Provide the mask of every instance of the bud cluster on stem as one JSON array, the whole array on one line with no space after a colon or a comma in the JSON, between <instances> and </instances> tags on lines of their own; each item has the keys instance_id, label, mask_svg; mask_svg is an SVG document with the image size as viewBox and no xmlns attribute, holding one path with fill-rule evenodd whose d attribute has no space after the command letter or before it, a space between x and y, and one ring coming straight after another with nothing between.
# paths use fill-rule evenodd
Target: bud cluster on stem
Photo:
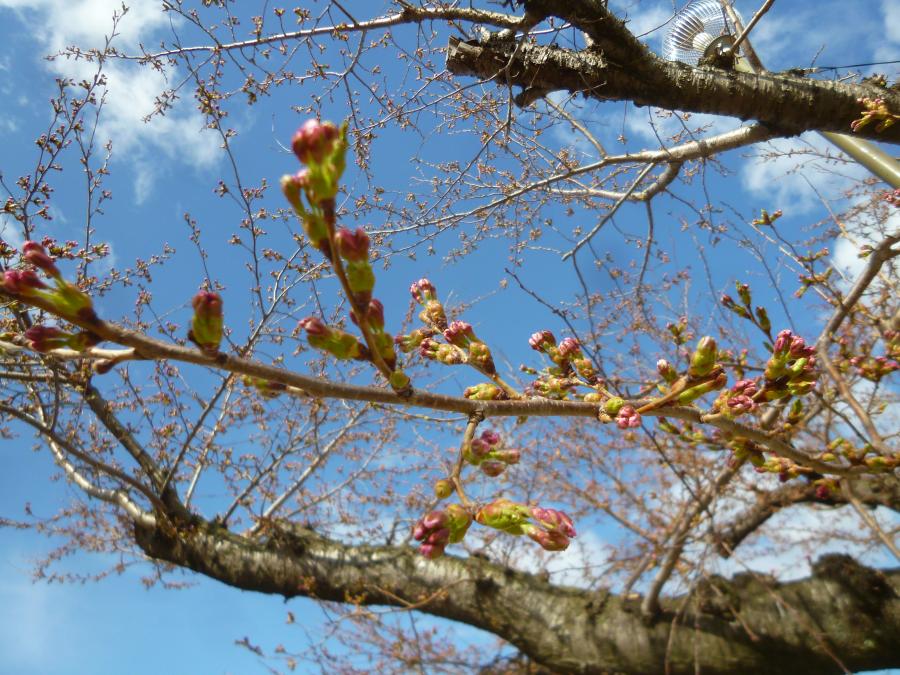
<instances>
[{"instance_id":1,"label":"bud cluster on stem","mask_svg":"<svg viewBox=\"0 0 900 675\"><path fill-rule=\"evenodd\" d=\"M54 261L41 243L26 240L22 248L22 260L40 270L52 281L53 285L49 286L41 280L36 271L30 267L6 270L0 282L0 291L9 296L28 304L39 306L57 316L70 321L94 323L98 320L90 297L73 284L66 281L62 276Z\"/></svg>"},{"instance_id":2,"label":"bud cluster on stem","mask_svg":"<svg viewBox=\"0 0 900 675\"><path fill-rule=\"evenodd\" d=\"M504 498L500 498L479 509L474 518L478 523L514 536L526 535L547 551L560 551L565 550L576 533L572 520L563 512L552 508L531 507L513 502Z\"/></svg>"},{"instance_id":3,"label":"bud cluster on stem","mask_svg":"<svg viewBox=\"0 0 900 675\"><path fill-rule=\"evenodd\" d=\"M475 438L463 448L463 454L465 461L474 466L478 466L483 473L490 477L495 477L501 475L509 465L519 464L521 456L520 450L512 448L505 448L499 435L491 430L485 430L480 437Z\"/></svg>"},{"instance_id":4,"label":"bud cluster on stem","mask_svg":"<svg viewBox=\"0 0 900 675\"><path fill-rule=\"evenodd\" d=\"M362 342L342 331L327 327L319 319L305 319L301 324L311 345L341 359L353 358L371 361L395 391L403 395L411 394L409 377L397 367L397 355L393 337L385 331L384 310L382 303L373 297L375 274L370 261L370 238L362 227L353 230L336 227L335 199L346 164L347 140L347 122L339 127L330 122L312 119L304 123L292 139L292 150L305 168L296 174L283 176L281 183L284 194L303 224L304 231L314 247L321 251L333 268L351 305L350 318L358 326L363 338Z\"/></svg>"}]
</instances>

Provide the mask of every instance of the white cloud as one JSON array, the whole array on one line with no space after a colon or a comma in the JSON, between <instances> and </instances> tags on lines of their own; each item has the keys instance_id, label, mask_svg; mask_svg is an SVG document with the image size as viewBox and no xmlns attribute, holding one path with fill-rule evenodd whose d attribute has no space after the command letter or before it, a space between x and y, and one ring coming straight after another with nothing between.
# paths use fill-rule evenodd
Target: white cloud
<instances>
[{"instance_id":1,"label":"white cloud","mask_svg":"<svg viewBox=\"0 0 900 675\"><path fill-rule=\"evenodd\" d=\"M850 506L838 508L811 506L796 506L778 512L747 542L740 547L732 558L718 562L716 572L726 575L749 570L775 575L782 581L804 578L811 574L810 563L827 553L841 553L851 555L863 563L878 567L891 564L891 558L883 547L873 548L862 540L870 538L870 532ZM872 514L887 531L896 526L899 520L895 514L879 506Z\"/></svg>"},{"instance_id":2,"label":"white cloud","mask_svg":"<svg viewBox=\"0 0 900 675\"><path fill-rule=\"evenodd\" d=\"M896 43L900 43L900 0L882 0L881 6L884 19L884 36L891 42Z\"/></svg>"},{"instance_id":3,"label":"white cloud","mask_svg":"<svg viewBox=\"0 0 900 675\"><path fill-rule=\"evenodd\" d=\"M138 202L146 199L157 177L172 166L183 165L208 169L216 160L219 141L212 133L204 133L205 120L195 111L179 103L164 116L155 116L149 121L143 120L154 111L156 97L170 86L165 75L149 68L122 61L108 61L104 67L106 80L104 109L97 135L101 143L112 139L115 158L128 160L135 169L134 191ZM68 46L77 45L83 49L102 48L111 29L114 12L121 14L121 0L0 0L0 5L16 10L25 25L53 26L55 30L36 30L32 33L46 52L56 53ZM143 1L133 3L117 25L115 44L121 51L137 52L140 44L150 42L157 31L169 26L170 16L163 13L157 3ZM46 65L55 74L77 80L93 79L97 65L81 60L57 58ZM169 77L177 77L177 73L170 71Z\"/></svg>"}]
</instances>

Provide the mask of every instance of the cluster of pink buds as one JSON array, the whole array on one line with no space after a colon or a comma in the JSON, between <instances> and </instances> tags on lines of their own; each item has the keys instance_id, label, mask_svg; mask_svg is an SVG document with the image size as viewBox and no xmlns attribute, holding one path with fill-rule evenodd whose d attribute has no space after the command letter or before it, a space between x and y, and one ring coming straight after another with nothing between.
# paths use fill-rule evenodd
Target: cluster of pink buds
<instances>
[{"instance_id":1,"label":"cluster of pink buds","mask_svg":"<svg viewBox=\"0 0 900 675\"><path fill-rule=\"evenodd\" d=\"M886 376L900 369L900 363L893 359L889 359L885 356L880 356L867 358L861 357L854 357L849 360L850 365L854 367L859 375L864 378L874 382L878 382Z\"/></svg>"},{"instance_id":2,"label":"cluster of pink buds","mask_svg":"<svg viewBox=\"0 0 900 675\"><path fill-rule=\"evenodd\" d=\"M734 416L755 411L758 407L754 397L758 394L759 390L756 381L751 379L746 379L737 381L730 389L723 392L717 402L716 407L722 410L726 410Z\"/></svg>"},{"instance_id":3,"label":"cluster of pink buds","mask_svg":"<svg viewBox=\"0 0 900 675\"><path fill-rule=\"evenodd\" d=\"M889 205L900 208L900 188L893 189L895 190L885 192L883 198Z\"/></svg>"},{"instance_id":4,"label":"cluster of pink buds","mask_svg":"<svg viewBox=\"0 0 900 675\"><path fill-rule=\"evenodd\" d=\"M423 307L423 311L419 315L420 320L437 332L441 332L448 328L448 324L446 314L443 306L437 298L436 288L428 279L424 278L413 283L410 288L410 292L414 300Z\"/></svg>"},{"instance_id":5,"label":"cluster of pink buds","mask_svg":"<svg viewBox=\"0 0 900 675\"><path fill-rule=\"evenodd\" d=\"M777 336L771 356L766 365L764 393L766 400L774 400L790 396L801 396L809 393L815 387L817 375L816 369L815 348L806 344L803 338L788 330L782 330Z\"/></svg>"},{"instance_id":6,"label":"cluster of pink buds","mask_svg":"<svg viewBox=\"0 0 900 675\"><path fill-rule=\"evenodd\" d=\"M476 521L483 525L515 536L526 535L547 551L560 551L565 550L576 533L572 520L563 512L555 509L536 507L530 507L501 498L494 501L480 509L475 516Z\"/></svg>"},{"instance_id":7,"label":"cluster of pink buds","mask_svg":"<svg viewBox=\"0 0 900 675\"><path fill-rule=\"evenodd\" d=\"M526 526L525 531L526 535L547 551L561 551L567 549L571 539L576 537L576 531L570 517L565 513L556 509L533 507L531 511L535 524Z\"/></svg>"},{"instance_id":8,"label":"cluster of pink buds","mask_svg":"<svg viewBox=\"0 0 900 675\"><path fill-rule=\"evenodd\" d=\"M501 475L509 465L518 464L522 456L518 449L510 448L504 448L499 434L491 430L486 430L478 437L473 439L469 446L464 449L464 456L467 462L480 468L483 473L491 477L495 477Z\"/></svg>"},{"instance_id":9,"label":"cluster of pink buds","mask_svg":"<svg viewBox=\"0 0 900 675\"><path fill-rule=\"evenodd\" d=\"M410 353L419 347L423 343L425 339L430 338L436 333L432 330L424 327L424 329L416 329L405 335L396 335L395 342L400 351L404 353Z\"/></svg>"},{"instance_id":10,"label":"cluster of pink buds","mask_svg":"<svg viewBox=\"0 0 900 675\"><path fill-rule=\"evenodd\" d=\"M74 333L66 332L55 326L35 325L25 331L24 336L28 343L29 347L35 351L43 353L49 352L55 349L68 348L80 352L98 344L100 338L88 331Z\"/></svg>"},{"instance_id":11,"label":"cluster of pink buds","mask_svg":"<svg viewBox=\"0 0 900 675\"><path fill-rule=\"evenodd\" d=\"M446 365L458 365L466 362L466 355L464 351L458 347L452 344L440 343L429 337L423 339L419 346L419 354L425 358L437 361Z\"/></svg>"},{"instance_id":12,"label":"cluster of pink buds","mask_svg":"<svg viewBox=\"0 0 900 675\"><path fill-rule=\"evenodd\" d=\"M316 317L308 317L298 322L298 328L305 330L307 334L307 341L313 347L327 352L336 358L342 360L357 359L366 361L369 357L368 349L354 336L339 329L328 326Z\"/></svg>"},{"instance_id":13,"label":"cluster of pink buds","mask_svg":"<svg viewBox=\"0 0 900 675\"><path fill-rule=\"evenodd\" d=\"M552 332L548 330L534 332L529 339L529 345L535 350L548 356L555 366L545 370L545 374L527 388L530 394L554 399L567 399L572 389L583 383L593 385L597 384L597 376L593 364L584 354L578 340L572 337L565 338L558 343Z\"/></svg>"},{"instance_id":14,"label":"cluster of pink buds","mask_svg":"<svg viewBox=\"0 0 900 675\"><path fill-rule=\"evenodd\" d=\"M347 127L346 123L339 128L332 123L310 119L302 125L292 138L292 149L299 160L307 167L303 172L303 187L311 204L333 199L337 192L339 181L345 169L347 142L346 137Z\"/></svg>"},{"instance_id":15,"label":"cluster of pink buds","mask_svg":"<svg viewBox=\"0 0 900 675\"><path fill-rule=\"evenodd\" d=\"M0 292L26 303L36 304L58 316L74 322L91 323L98 321L90 297L74 285L64 280L60 272L42 244L32 241L26 241L22 248L22 259L43 272L53 283L52 288L44 283L33 268L6 270L0 283Z\"/></svg>"},{"instance_id":16,"label":"cluster of pink buds","mask_svg":"<svg viewBox=\"0 0 900 675\"><path fill-rule=\"evenodd\" d=\"M446 546L451 543L457 543L463 539L472 521L471 515L462 505L452 504L443 509L430 512L421 518L416 524L413 530L413 536L415 540L421 542L419 552L428 559L435 559L443 555Z\"/></svg>"},{"instance_id":17,"label":"cluster of pink buds","mask_svg":"<svg viewBox=\"0 0 900 675\"><path fill-rule=\"evenodd\" d=\"M463 321L452 321L443 332L444 338L451 344L467 351L467 363L490 375L496 374L496 370L489 347L476 336L470 324Z\"/></svg>"},{"instance_id":18,"label":"cluster of pink buds","mask_svg":"<svg viewBox=\"0 0 900 675\"><path fill-rule=\"evenodd\" d=\"M619 410L616 416L616 423L619 429L625 430L639 427L641 423L641 416L632 405L623 405Z\"/></svg>"},{"instance_id":19,"label":"cluster of pink buds","mask_svg":"<svg viewBox=\"0 0 900 675\"><path fill-rule=\"evenodd\" d=\"M218 352L223 333L223 321L222 300L218 293L203 290L197 293L192 300L192 305L194 312L188 338L202 350L213 355Z\"/></svg>"}]
</instances>

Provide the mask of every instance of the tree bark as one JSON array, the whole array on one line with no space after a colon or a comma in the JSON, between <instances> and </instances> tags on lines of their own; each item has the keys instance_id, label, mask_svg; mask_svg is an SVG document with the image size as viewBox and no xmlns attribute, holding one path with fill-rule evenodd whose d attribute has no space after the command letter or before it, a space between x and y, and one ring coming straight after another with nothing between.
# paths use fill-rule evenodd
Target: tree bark
<instances>
[{"instance_id":1,"label":"tree bark","mask_svg":"<svg viewBox=\"0 0 900 675\"><path fill-rule=\"evenodd\" d=\"M861 117L863 105L857 100L862 97L883 97L889 110L900 113L900 92L866 85L852 85L831 81L812 80L788 74L752 74L666 62L646 50L638 51L632 47L625 52L629 62L620 62L611 57L623 49L609 50L596 46L578 51L494 37L484 41L462 41L457 38L450 38L447 57L447 69L457 76L473 76L505 86L511 84L526 88L516 101L525 105L539 94L560 90L601 100L630 101L639 106L650 105L666 109L731 116L744 120L758 120L780 135L796 135L808 130L831 131L849 134L851 122ZM890 143L900 143L900 123L879 132L875 131L874 123L852 135Z\"/></svg>"},{"instance_id":2,"label":"tree bark","mask_svg":"<svg viewBox=\"0 0 900 675\"><path fill-rule=\"evenodd\" d=\"M900 570L878 571L864 567L847 556L835 555L820 558L810 579L783 584L756 576L743 576L731 581L713 578L689 597L663 599L661 614L650 624L641 619L638 600L603 592L553 585L542 578L503 567L474 556L464 559L449 556L431 562L406 546L348 546L293 525L272 526L266 541L249 540L198 518L184 529L136 527L136 542L151 557L202 573L237 588L291 597L304 596L333 602L407 607L475 626L504 638L536 662L560 673L660 673L668 663L669 673L706 673L763 672L774 674L829 673L900 666Z\"/></svg>"}]
</instances>

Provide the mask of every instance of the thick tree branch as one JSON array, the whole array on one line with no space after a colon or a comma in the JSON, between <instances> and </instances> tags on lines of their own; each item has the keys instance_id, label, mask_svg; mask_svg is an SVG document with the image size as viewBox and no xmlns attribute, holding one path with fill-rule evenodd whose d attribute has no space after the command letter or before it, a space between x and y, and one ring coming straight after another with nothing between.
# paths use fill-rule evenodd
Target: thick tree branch
<instances>
[{"instance_id":1,"label":"thick tree branch","mask_svg":"<svg viewBox=\"0 0 900 675\"><path fill-rule=\"evenodd\" d=\"M807 79L787 74L751 74L713 69L694 68L683 64L666 62L644 50L642 55L626 63L616 62L606 47L575 51L536 44L497 39L478 42L450 38L446 66L455 75L474 76L487 81L504 74L497 82L548 91L563 90L601 100L631 101L639 106L650 105L668 109L729 116L762 122L780 135L795 135L809 130L849 132L851 122L860 117L862 108L858 98L875 95L870 87ZM891 143L900 143L900 125L895 125L878 134L870 124L856 135ZM890 110L900 110L900 93L889 90L878 90Z\"/></svg>"},{"instance_id":2,"label":"thick tree branch","mask_svg":"<svg viewBox=\"0 0 900 675\"><path fill-rule=\"evenodd\" d=\"M847 504L847 498L841 493L831 494L825 499L817 498L815 485L809 483L794 482L774 490L756 493L756 502L738 515L725 527L715 533L715 543L720 555L728 558L740 544L780 510L802 503L816 503L825 505L836 506ZM892 474L881 476L872 476L854 481L853 492L861 504L870 507L881 506L900 512L900 483Z\"/></svg>"},{"instance_id":3,"label":"thick tree branch","mask_svg":"<svg viewBox=\"0 0 900 675\"><path fill-rule=\"evenodd\" d=\"M255 542L199 520L177 533L159 528L136 527L137 544L151 557L195 570L237 588L292 597L301 596L344 603L350 599L362 605L416 606L423 612L473 625L503 637L536 661L562 673L622 672L627 673L659 673L667 663L670 674L701 672L840 673L835 662L821 651L822 640L850 668L862 670L900 665L896 646L900 633L900 569L882 573L863 567L844 555L820 559L810 579L783 584L747 577L731 582L716 579L716 596L692 598L688 620L672 623L673 613L684 599L665 599L659 620L647 626L631 603L613 594L552 585L545 580L476 558L427 560L405 547L347 546L305 529L271 523L267 541ZM717 607L716 597L727 597L726 607Z\"/></svg>"}]
</instances>

